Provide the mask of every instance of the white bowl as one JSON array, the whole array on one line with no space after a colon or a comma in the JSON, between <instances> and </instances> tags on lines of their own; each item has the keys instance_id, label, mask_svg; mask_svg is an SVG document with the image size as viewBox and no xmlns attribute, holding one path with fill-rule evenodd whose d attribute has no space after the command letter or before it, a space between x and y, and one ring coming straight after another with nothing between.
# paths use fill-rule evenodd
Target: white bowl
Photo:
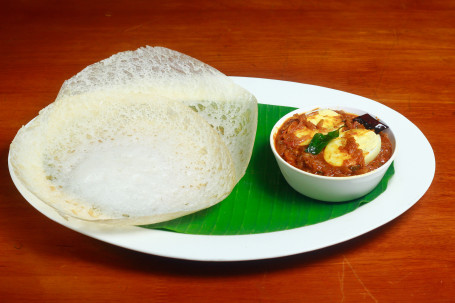
<instances>
[{"instance_id":1,"label":"white bowl","mask_svg":"<svg viewBox=\"0 0 455 303\"><path fill-rule=\"evenodd\" d=\"M324 109L341 110L358 115L362 115L367 113L376 118L375 113L370 113L364 110L340 106L312 106L297 109L282 117L275 125L272 130L270 137L270 145L279 167L285 179L290 186L303 195L319 200L330 202L340 202L347 201L358 198L370 192L377 186L392 163L397 153L397 145L393 131L389 128L383 131L387 134L391 142L393 149L392 157L382 166L370 172L360 175L344 177L332 177L316 175L299 169L286 162L277 152L275 146L275 137L278 130L286 120L296 114L300 114L312 111L316 109ZM387 125L387 121L382 120L381 117L377 117L383 123Z\"/></svg>"}]
</instances>

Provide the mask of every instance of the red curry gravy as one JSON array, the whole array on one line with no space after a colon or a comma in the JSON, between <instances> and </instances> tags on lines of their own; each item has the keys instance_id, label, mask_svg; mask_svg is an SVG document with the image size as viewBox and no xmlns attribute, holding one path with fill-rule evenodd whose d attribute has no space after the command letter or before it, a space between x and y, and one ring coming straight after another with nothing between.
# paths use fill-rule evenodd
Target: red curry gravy
<instances>
[{"instance_id":1,"label":"red curry gravy","mask_svg":"<svg viewBox=\"0 0 455 303\"><path fill-rule=\"evenodd\" d=\"M349 161L345 160L341 166L334 166L326 162L323 155L323 151L316 155L304 151L308 145L301 145L302 139L296 136L295 132L300 129L306 128L313 129L320 129L322 123L315 125L307 120L307 116L304 114L296 114L284 122L282 126L279 128L275 137L275 146L278 153L284 160L293 166L304 171L318 175L327 176L339 177L361 175L376 169L388 161L391 157L393 152L392 145L386 133L380 131L381 143L381 148L378 156L367 165L365 163L363 153L356 142L354 138L348 138L345 146L340 148L352 155ZM340 131L346 131L352 129L365 129L364 125L354 120L357 115L342 111L334 110L343 117L344 126Z\"/></svg>"}]
</instances>

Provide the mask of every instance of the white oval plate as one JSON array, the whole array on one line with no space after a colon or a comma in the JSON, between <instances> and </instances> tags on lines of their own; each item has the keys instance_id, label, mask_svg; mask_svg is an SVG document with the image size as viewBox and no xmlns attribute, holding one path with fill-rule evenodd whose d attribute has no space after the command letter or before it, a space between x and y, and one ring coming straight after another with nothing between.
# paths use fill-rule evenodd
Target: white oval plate
<instances>
[{"instance_id":1,"label":"white oval plate","mask_svg":"<svg viewBox=\"0 0 455 303\"><path fill-rule=\"evenodd\" d=\"M20 182L9 165L12 179L19 191L30 204L47 217L56 222L78 232L102 241L125 248L149 254L181 259L205 261L235 261L265 259L292 255L324 248L356 237L379 227L402 214L418 201L429 188L435 173L435 158L431 145L419 129L401 114L379 103L363 97L340 91L312 85L276 80L242 77L231 77L234 81L254 94L260 103L298 107L313 104L337 105L360 108L372 113L390 122L389 127L393 128L400 148L395 160L395 173L389 182L387 190L373 201L343 216L317 224L289 230L260 234L232 236L213 236L191 235L133 227L114 228L98 224L63 218L50 207L30 193ZM415 174L414 164L419 162L419 173Z\"/></svg>"}]
</instances>

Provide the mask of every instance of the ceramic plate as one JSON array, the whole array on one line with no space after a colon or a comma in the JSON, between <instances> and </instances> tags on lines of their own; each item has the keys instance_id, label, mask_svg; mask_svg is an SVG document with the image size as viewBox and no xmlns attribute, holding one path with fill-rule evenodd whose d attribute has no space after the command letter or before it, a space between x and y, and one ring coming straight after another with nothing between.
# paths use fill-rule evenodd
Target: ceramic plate
<instances>
[{"instance_id":1,"label":"ceramic plate","mask_svg":"<svg viewBox=\"0 0 455 303\"><path fill-rule=\"evenodd\" d=\"M92 223L64 219L51 208L31 194L19 181L10 167L12 179L19 191L30 204L50 219L75 231L108 243L144 253L174 258L204 261L235 261L265 259L292 255L324 248L356 237L377 228L399 216L416 203L428 189L433 179L435 171L435 157L429 142L418 128L401 114L379 103L363 97L340 91L317 86L285 81L242 77L230 77L237 83L247 89L257 97L259 103L300 107L312 104L336 105L360 108L382 117L394 131L399 147L394 164L396 173L389 182L387 190L373 201L343 216L320 223L290 230L260 234L231 236L213 236L191 235L133 227L114 228ZM413 166L419 162L419 174L415 173Z\"/></svg>"}]
</instances>

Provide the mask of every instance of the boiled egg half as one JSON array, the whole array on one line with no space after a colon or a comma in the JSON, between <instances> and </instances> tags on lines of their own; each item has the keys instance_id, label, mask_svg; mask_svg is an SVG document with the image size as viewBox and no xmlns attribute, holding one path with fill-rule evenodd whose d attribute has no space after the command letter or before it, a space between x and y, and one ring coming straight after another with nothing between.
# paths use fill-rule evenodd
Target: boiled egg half
<instances>
[{"instance_id":1,"label":"boiled egg half","mask_svg":"<svg viewBox=\"0 0 455 303\"><path fill-rule=\"evenodd\" d=\"M376 134L374 131L365 129L353 129L341 133L339 137L331 140L325 148L323 156L324 156L325 161L334 166L342 166L344 161L351 159L351 155L342 149L346 144L348 136L352 136L355 140L358 145L358 148L362 150L364 158L365 165L368 165L371 161L375 159L379 153L381 149L381 140L380 135Z\"/></svg>"},{"instance_id":2,"label":"boiled egg half","mask_svg":"<svg viewBox=\"0 0 455 303\"><path fill-rule=\"evenodd\" d=\"M332 110L326 109L321 110L317 111L307 114L307 120L316 126L321 123L317 129L313 129L305 128L297 130L294 134L301 140L300 145L308 145L315 134L318 133L326 134L341 127L343 124L342 116L336 112Z\"/></svg>"}]
</instances>

